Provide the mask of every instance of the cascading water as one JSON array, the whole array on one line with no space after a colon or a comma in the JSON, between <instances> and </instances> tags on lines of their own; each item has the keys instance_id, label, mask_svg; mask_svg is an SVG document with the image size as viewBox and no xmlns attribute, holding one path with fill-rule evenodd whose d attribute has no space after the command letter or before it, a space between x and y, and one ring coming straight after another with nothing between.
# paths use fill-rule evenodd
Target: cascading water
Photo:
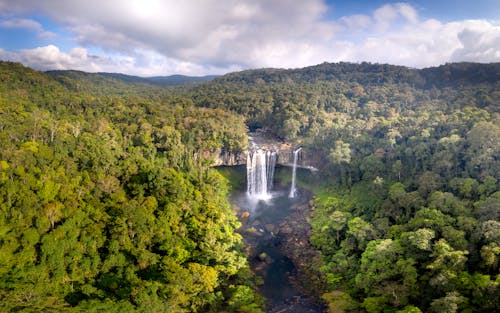
<instances>
[{"instance_id":1,"label":"cascading water","mask_svg":"<svg viewBox=\"0 0 500 313\"><path fill-rule=\"evenodd\" d=\"M272 190L274 178L274 174L276 163L276 159L277 155L276 152L272 151L267 151L267 189L269 193Z\"/></svg>"},{"instance_id":2,"label":"cascading water","mask_svg":"<svg viewBox=\"0 0 500 313\"><path fill-rule=\"evenodd\" d=\"M289 195L289 198L294 198L296 194L296 187L295 183L296 177L296 171L298 158L298 154L302 147L300 147L293 151L293 155L294 159L293 161L292 178L292 183Z\"/></svg>"},{"instance_id":3,"label":"cascading water","mask_svg":"<svg viewBox=\"0 0 500 313\"><path fill-rule=\"evenodd\" d=\"M272 198L270 192L272 188L273 182L274 171L276 160L276 152L272 151L267 151L260 149L256 149L247 153L247 193L250 198L255 199L261 199L263 200Z\"/></svg>"}]
</instances>

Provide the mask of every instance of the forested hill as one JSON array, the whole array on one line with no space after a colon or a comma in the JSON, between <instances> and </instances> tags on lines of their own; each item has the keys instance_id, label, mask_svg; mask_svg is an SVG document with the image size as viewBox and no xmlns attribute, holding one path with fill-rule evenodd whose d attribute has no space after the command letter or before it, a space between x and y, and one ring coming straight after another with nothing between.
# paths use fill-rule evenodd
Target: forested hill
<instances>
[{"instance_id":1,"label":"forested hill","mask_svg":"<svg viewBox=\"0 0 500 313\"><path fill-rule=\"evenodd\" d=\"M81 83L83 82L88 85L99 86L113 87L117 89L125 89L132 86L145 88L148 86L167 87L171 86L190 85L209 81L217 77L216 75L200 76L193 76L177 75L165 76L143 77L114 73L107 73L103 72L99 73L88 73L80 71L68 70L58 70L56 71L47 71L46 74L54 78L71 89L78 89L78 86L72 85L77 82Z\"/></svg>"},{"instance_id":2,"label":"forested hill","mask_svg":"<svg viewBox=\"0 0 500 313\"><path fill-rule=\"evenodd\" d=\"M361 63L324 63L314 66L297 69L268 69L250 70L228 74L218 78L218 82L232 83L243 82L252 84L257 83L312 83L327 80L350 82L356 82L360 84L367 85L394 83L405 83L419 88L442 87L449 85L466 85L487 82L491 83L499 80L500 70L500 63L483 64L475 63L453 63L419 70L406 67L383 64Z\"/></svg>"},{"instance_id":3,"label":"forested hill","mask_svg":"<svg viewBox=\"0 0 500 313\"><path fill-rule=\"evenodd\" d=\"M313 230L311 241L322 252L325 264L321 269L329 287L324 296L332 312L496 312L500 311L500 95L500 64L482 64L462 63L421 70L389 65L340 63L320 65L303 69L289 70L264 69L229 74L194 89L191 94L196 105L230 110L245 116L249 128L267 128L277 136L302 146L302 156L311 159L320 170L320 180L308 183L317 193L311 225Z\"/></svg>"},{"instance_id":4,"label":"forested hill","mask_svg":"<svg viewBox=\"0 0 500 313\"><path fill-rule=\"evenodd\" d=\"M364 63L358 64L348 63L324 64L300 69L269 69L251 70L229 74L197 87L193 93L194 102L199 106L225 108L246 116L248 125L252 128L265 127L271 128L278 136L288 139L307 136L309 132L317 132L320 126L331 122L333 115L342 113L364 119L374 116L386 115L393 111L401 112L418 109L447 111L452 107L462 107L467 106L499 111L493 100L499 98L500 64L456 63L420 70L398 66Z\"/></svg>"}]
</instances>

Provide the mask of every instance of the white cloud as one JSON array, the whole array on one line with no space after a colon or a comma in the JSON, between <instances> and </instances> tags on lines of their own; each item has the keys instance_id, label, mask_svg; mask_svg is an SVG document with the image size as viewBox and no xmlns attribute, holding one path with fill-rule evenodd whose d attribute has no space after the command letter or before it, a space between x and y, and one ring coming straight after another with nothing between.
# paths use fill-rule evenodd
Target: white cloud
<instances>
[{"instance_id":1,"label":"white cloud","mask_svg":"<svg viewBox=\"0 0 500 313\"><path fill-rule=\"evenodd\" d=\"M375 11L373 15L376 23L375 25L378 31L384 32L385 31L389 29L391 25L398 17L399 13L396 6L390 4L386 4Z\"/></svg>"},{"instance_id":2,"label":"white cloud","mask_svg":"<svg viewBox=\"0 0 500 313\"><path fill-rule=\"evenodd\" d=\"M345 16L340 19L340 23L345 25L346 29L346 30L359 32L357 31L366 31L373 23L372 18L369 16L360 14L356 14L356 15L349 16Z\"/></svg>"},{"instance_id":3,"label":"white cloud","mask_svg":"<svg viewBox=\"0 0 500 313\"><path fill-rule=\"evenodd\" d=\"M257 67L265 65L279 66L288 65L293 66L310 64L296 61L305 59L302 55L318 55L314 50L323 50L334 33L334 23L322 21L323 15L327 8L322 0L303 1L299 0L228 0L182 1L136 0L132 1L110 0L67 1L47 0L42 2L31 0L18 0L26 6L31 6L37 11L48 15L74 33L81 46L94 46L124 54L136 54L138 50L155 52L169 59L181 60L196 64L208 64L216 67L231 68L236 66L240 68ZM281 64L273 62L276 60L285 61Z\"/></svg>"},{"instance_id":4,"label":"white cloud","mask_svg":"<svg viewBox=\"0 0 500 313\"><path fill-rule=\"evenodd\" d=\"M54 38L56 36L53 32L45 31L42 25L38 22L31 19L21 18L15 18L13 19L7 19L0 22L0 28L12 28L25 29L37 33L39 38L47 40Z\"/></svg>"},{"instance_id":5,"label":"white cloud","mask_svg":"<svg viewBox=\"0 0 500 313\"><path fill-rule=\"evenodd\" d=\"M177 73L189 75L202 75L206 73L221 74L242 69L238 67L221 67L202 65L190 62L172 59L169 59L159 54L149 51L139 51L132 55L114 54L103 56L91 54L86 48L80 47L73 48L68 52L64 52L54 45L46 46L12 52L0 48L0 59L23 63L28 66L40 70L62 70L69 69L80 70L90 72L113 72L126 73L144 76L155 76L164 75L170 73Z\"/></svg>"},{"instance_id":6,"label":"white cloud","mask_svg":"<svg viewBox=\"0 0 500 313\"><path fill-rule=\"evenodd\" d=\"M63 52L57 47L53 45L47 45L49 46L39 47L32 49L28 49L15 52L0 51L0 57L8 60L20 62L34 68L43 70L52 69L57 70L69 68L79 70L95 71L99 69L99 66L93 62L89 57L85 48L74 48L68 53Z\"/></svg>"},{"instance_id":7,"label":"white cloud","mask_svg":"<svg viewBox=\"0 0 500 313\"><path fill-rule=\"evenodd\" d=\"M399 14L405 18L408 21L412 23L417 23L418 21L418 14L415 8L410 5L406 3L400 3L395 6L399 9Z\"/></svg>"},{"instance_id":8,"label":"white cloud","mask_svg":"<svg viewBox=\"0 0 500 313\"><path fill-rule=\"evenodd\" d=\"M370 37L355 46L350 56L355 61L368 61L384 63L398 64L415 67L427 67L454 61L500 62L500 55L494 53L500 50L500 27L485 21L467 21L444 23L434 20L428 20L414 24L406 24L396 31L388 32L382 35Z\"/></svg>"},{"instance_id":9,"label":"white cloud","mask_svg":"<svg viewBox=\"0 0 500 313\"><path fill-rule=\"evenodd\" d=\"M100 52L90 56L87 50L60 51L56 46L50 46L17 52L9 52L12 58L23 59L44 69L54 66L58 68L76 68L92 71L113 71L144 75L156 75L179 73L195 75L258 67L300 67L328 61L365 61L398 64L416 67L432 66L452 61L500 62L500 30L498 22L474 20L445 23L430 19L422 19L415 8L407 3L386 4L371 13L346 16L334 21L326 19L327 6L323 0L206 0L202 1L194 0L106 0L69 1L57 0L17 0L16 4L8 7L10 15L23 14L30 8L39 13L47 15L75 36L75 42L80 47L97 47ZM17 23L29 26L30 22L19 19ZM6 0L0 0L0 8L6 8Z\"/></svg>"},{"instance_id":10,"label":"white cloud","mask_svg":"<svg viewBox=\"0 0 500 313\"><path fill-rule=\"evenodd\" d=\"M461 31L460 31L457 36L462 46L454 51L451 57L452 60L465 61L474 61L483 62L500 61L500 26L495 26L483 21L468 21Z\"/></svg>"}]
</instances>

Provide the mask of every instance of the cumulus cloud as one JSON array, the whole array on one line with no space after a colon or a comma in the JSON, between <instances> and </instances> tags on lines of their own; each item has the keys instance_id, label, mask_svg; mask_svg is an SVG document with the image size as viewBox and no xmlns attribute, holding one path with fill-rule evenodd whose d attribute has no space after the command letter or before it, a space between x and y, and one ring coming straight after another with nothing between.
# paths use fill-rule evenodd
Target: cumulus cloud
<instances>
[{"instance_id":1,"label":"cumulus cloud","mask_svg":"<svg viewBox=\"0 0 500 313\"><path fill-rule=\"evenodd\" d=\"M493 60L500 61L500 26L493 26L483 21L468 21L467 25L457 35L459 42L460 40L461 47L455 50L451 56L451 60L464 61L489 62Z\"/></svg>"},{"instance_id":2,"label":"cumulus cloud","mask_svg":"<svg viewBox=\"0 0 500 313\"><path fill-rule=\"evenodd\" d=\"M90 53L86 48L80 47L73 48L68 52L61 51L59 48L53 45L48 45L31 49L25 49L18 51L8 51L0 48L0 59L23 63L28 66L40 70L61 70L70 69L91 72L114 72L125 73L143 76L154 76L163 75L171 73L179 73L189 75L201 75L206 73L221 74L231 71L236 71L240 69L239 67L226 67L222 68L214 66L193 63L191 62L167 58L157 53L149 51L136 51L133 55L117 54L98 55Z\"/></svg>"},{"instance_id":3,"label":"cumulus cloud","mask_svg":"<svg viewBox=\"0 0 500 313\"><path fill-rule=\"evenodd\" d=\"M7 60L16 61L38 69L52 69L56 70L69 68L73 69L90 70L96 70L100 67L90 59L86 49L82 48L74 48L68 53L63 52L57 47L53 45L47 45L49 46L39 47L32 49L27 49L16 52L9 52L4 50L0 51L0 57Z\"/></svg>"},{"instance_id":4,"label":"cumulus cloud","mask_svg":"<svg viewBox=\"0 0 500 313\"><path fill-rule=\"evenodd\" d=\"M206 0L202 1L192 0L106 0L69 1L59 0L16 0L15 5L5 6L6 0L0 0L0 6L11 16L26 14L30 9L48 16L74 35L78 47L99 47L99 56L91 55L85 50L62 52L55 45L17 52L17 58L28 60L44 69L50 66L77 68L94 71L106 70L146 75L151 74L156 75L172 73L195 74L218 73L247 68L264 67L300 67L328 61L364 61L399 64L415 67L426 67L452 61L468 61L495 62L500 61L500 26L490 21L458 21L446 23L430 19L422 19L415 8L407 3L385 4L370 14L346 16L336 20L327 20L326 15L328 8L324 0ZM16 22L29 28L30 22L20 19ZM39 27L32 23L31 27Z\"/></svg>"},{"instance_id":5,"label":"cumulus cloud","mask_svg":"<svg viewBox=\"0 0 500 313\"><path fill-rule=\"evenodd\" d=\"M73 2L50 0L42 1L19 0L17 4L22 3L48 15L68 29L82 46L101 47L103 50L144 57L146 51L163 56L166 63L175 60L215 68L225 69L267 66L299 66L309 64L310 58L321 56L333 34L333 23L322 21L322 16L327 8L322 0L313 0L305 2L300 0L226 0L185 1L133 0L125 2L118 0L99 1L95 0Z\"/></svg>"},{"instance_id":6,"label":"cumulus cloud","mask_svg":"<svg viewBox=\"0 0 500 313\"><path fill-rule=\"evenodd\" d=\"M500 62L500 23L483 20L469 20L444 23L434 19L421 20L415 7L405 3L398 3L385 5L374 11L372 15L358 15L340 18L337 22L344 28L341 34L337 34L336 43L337 50L342 54L342 60L359 62L364 61L395 64L419 68L439 65L448 62L472 61L479 62Z\"/></svg>"}]
</instances>

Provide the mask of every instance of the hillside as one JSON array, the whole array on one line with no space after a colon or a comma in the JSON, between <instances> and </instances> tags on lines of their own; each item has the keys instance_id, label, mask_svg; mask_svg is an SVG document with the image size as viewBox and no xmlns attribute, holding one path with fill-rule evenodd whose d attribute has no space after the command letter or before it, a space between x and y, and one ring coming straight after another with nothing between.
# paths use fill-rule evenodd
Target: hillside
<instances>
[{"instance_id":1,"label":"hillside","mask_svg":"<svg viewBox=\"0 0 500 313\"><path fill-rule=\"evenodd\" d=\"M302 172L297 177L299 188L309 188L315 195L311 209L312 244L322 253L325 290L319 290L333 312L500 312L500 64L455 63L421 70L382 64L325 63L301 69L260 69L227 74L202 83L165 87L167 79L134 77L120 74L95 74L72 71L37 72L16 63L0 62L0 302L7 311L80 311L85 310L179 312L261 312L262 301L256 293L256 281L247 267L237 221L228 202L229 184L211 167L213 154L220 150L242 152L247 148L247 130L263 129L295 146L302 145L302 157L309 158L319 170L317 176Z\"/></svg>"},{"instance_id":2,"label":"hillside","mask_svg":"<svg viewBox=\"0 0 500 313\"><path fill-rule=\"evenodd\" d=\"M193 90L193 100L196 105L234 111L244 116L251 129L262 128L270 130L278 137L303 147L302 154L319 168L320 178L303 177L303 184L314 189L317 195L311 220L312 232L311 242L322 252L324 261L323 274L329 286L323 295L332 312L491 312L500 310L499 264L500 260L500 64L461 63L420 70L397 66L373 64L326 64L300 69L260 69L228 74Z\"/></svg>"},{"instance_id":3,"label":"hillside","mask_svg":"<svg viewBox=\"0 0 500 313\"><path fill-rule=\"evenodd\" d=\"M227 199L227 182L216 172L208 167L210 160L202 157L204 152L222 148L242 150L246 143L246 128L241 117L218 109L197 108L159 88L128 83L96 74L72 72L46 74L12 63L0 61L0 311L57 312L103 311L110 312L175 312L196 311L219 312L226 308L236 309L259 301L252 288L240 237L235 231L238 225ZM247 302L239 300L244 295Z\"/></svg>"}]
</instances>

